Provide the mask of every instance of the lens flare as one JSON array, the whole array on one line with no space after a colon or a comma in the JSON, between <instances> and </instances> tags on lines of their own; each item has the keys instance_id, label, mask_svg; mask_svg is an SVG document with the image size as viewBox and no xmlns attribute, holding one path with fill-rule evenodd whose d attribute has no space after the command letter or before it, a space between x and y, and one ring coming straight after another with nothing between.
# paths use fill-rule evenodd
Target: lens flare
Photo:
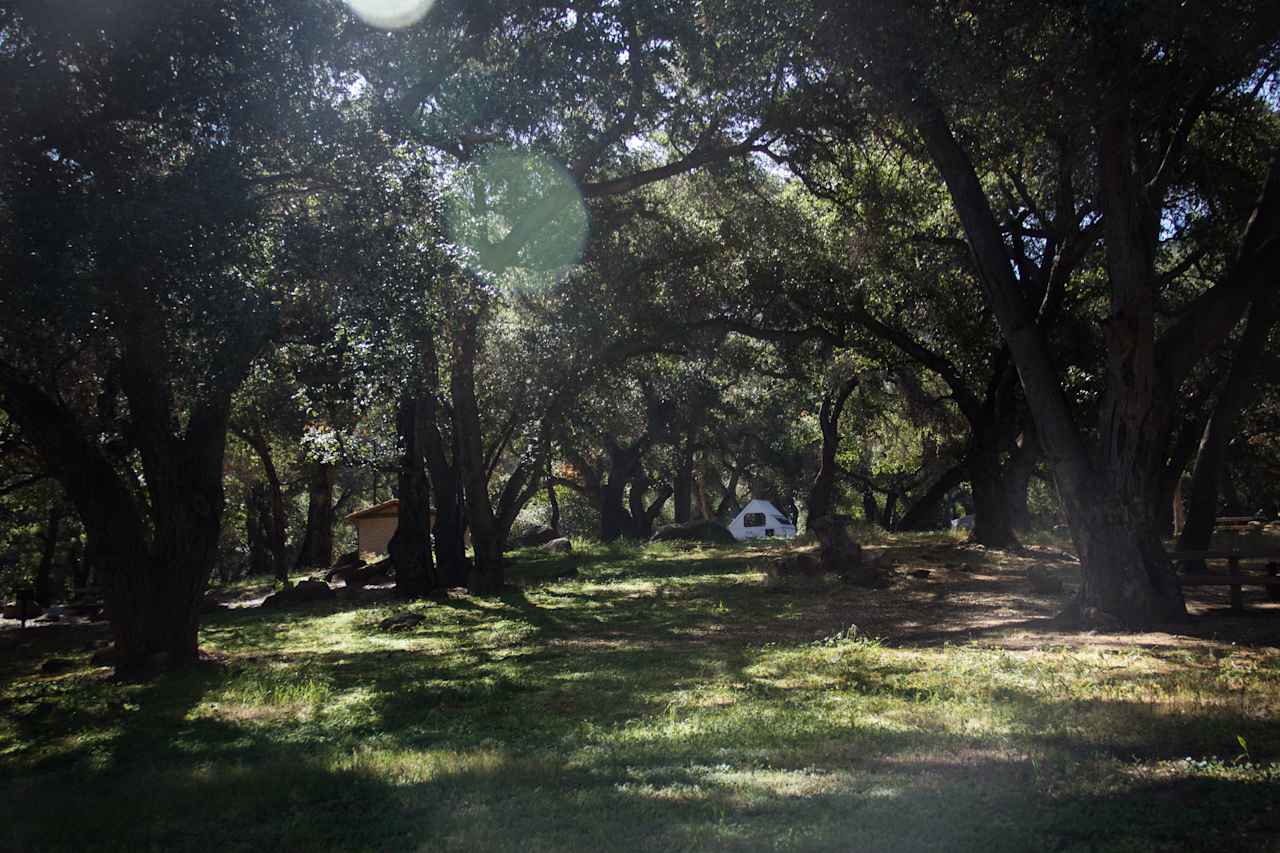
<instances>
[{"instance_id":1,"label":"lens flare","mask_svg":"<svg viewBox=\"0 0 1280 853\"><path fill-rule=\"evenodd\" d=\"M501 275L517 270L532 274L553 274L579 262L588 231L588 212L576 184L564 168L543 155L500 148L467 169L450 194L447 219L451 239L467 253L468 261L486 272Z\"/></svg>"},{"instance_id":2,"label":"lens flare","mask_svg":"<svg viewBox=\"0 0 1280 853\"><path fill-rule=\"evenodd\" d=\"M400 29L413 25L423 18L434 4L434 0L346 0L349 7L364 21L372 26L384 29Z\"/></svg>"}]
</instances>

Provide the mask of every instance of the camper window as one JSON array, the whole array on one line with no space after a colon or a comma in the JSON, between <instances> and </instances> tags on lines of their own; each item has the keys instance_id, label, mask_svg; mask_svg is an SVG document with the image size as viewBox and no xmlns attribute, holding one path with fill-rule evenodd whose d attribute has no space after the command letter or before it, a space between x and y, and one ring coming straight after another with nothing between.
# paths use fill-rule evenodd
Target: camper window
<instances>
[{"instance_id":1,"label":"camper window","mask_svg":"<svg viewBox=\"0 0 1280 853\"><path fill-rule=\"evenodd\" d=\"M746 513L743 517L743 523L746 528L753 528L762 527L766 524L765 513Z\"/></svg>"}]
</instances>

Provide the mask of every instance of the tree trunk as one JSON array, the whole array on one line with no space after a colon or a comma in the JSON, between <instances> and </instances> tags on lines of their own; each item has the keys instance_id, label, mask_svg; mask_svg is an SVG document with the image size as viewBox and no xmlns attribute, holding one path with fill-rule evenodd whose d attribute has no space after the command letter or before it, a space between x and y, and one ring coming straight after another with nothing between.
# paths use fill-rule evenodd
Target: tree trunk
<instances>
[{"instance_id":1,"label":"tree trunk","mask_svg":"<svg viewBox=\"0 0 1280 853\"><path fill-rule=\"evenodd\" d=\"M970 481L974 504L974 525L969 540L989 548L1004 549L1018 546L1018 541L1013 529L1009 498L1008 466L1001 467L997 459L989 457L979 457L970 467Z\"/></svg>"},{"instance_id":2,"label":"tree trunk","mask_svg":"<svg viewBox=\"0 0 1280 853\"><path fill-rule=\"evenodd\" d=\"M138 673L163 655L165 665L176 666L196 660L199 608L216 560L224 502L223 479L230 396L257 352L253 347L238 347L235 361L222 364L216 378L190 400L185 425L178 429L171 384L159 371L164 362L154 349L162 336L142 305L121 320L120 384L129 401L130 431L140 461L145 500L137 497L134 473L120 473L99 446L96 433L77 422L76 413L4 364L0 364L0 404L28 441L38 448L82 521L96 572L102 570L119 674Z\"/></svg>"},{"instance_id":3,"label":"tree trunk","mask_svg":"<svg viewBox=\"0 0 1280 853\"><path fill-rule=\"evenodd\" d=\"M74 599L78 590L83 588L85 580L87 580L86 559L82 539L78 535L69 541L69 551L67 561L67 574L70 584L70 594Z\"/></svg>"},{"instance_id":4,"label":"tree trunk","mask_svg":"<svg viewBox=\"0 0 1280 853\"><path fill-rule=\"evenodd\" d=\"M859 380L853 376L838 389L827 390L824 394L819 413L819 422L822 434L822 440L818 470L809 494L807 524L811 527L814 521L831 515L834 510L835 480L837 471L836 458L839 446L839 420L844 406L857 385Z\"/></svg>"},{"instance_id":5,"label":"tree trunk","mask_svg":"<svg viewBox=\"0 0 1280 853\"><path fill-rule=\"evenodd\" d=\"M632 479L628 497L632 527L629 536L645 542L653 535L653 526L663 507L673 493L672 486L664 484L651 503L645 504L650 481L642 474Z\"/></svg>"},{"instance_id":6,"label":"tree trunk","mask_svg":"<svg viewBox=\"0 0 1280 853\"><path fill-rule=\"evenodd\" d=\"M1075 608L1085 621L1115 621L1119 626L1137 628L1185 617L1185 604L1158 539L1152 541L1146 511L1151 493L1141 474L1153 451L1141 445L1151 437L1150 425L1141 419L1151 411L1114 383L1130 375L1136 383L1149 382L1150 351L1141 351L1142 306L1138 301L1121 310L1124 300L1118 301L1108 331L1112 387L1101 430L1104 443L1102 477L1095 473L1041 333L1012 272L1001 233L971 161L956 142L940 108L923 102L913 116L932 158L944 178L978 266L987 303L993 310L1016 364L1045 455L1053 471L1082 567L1083 584ZM1118 357L1122 349L1134 357L1133 365L1126 371ZM1134 335L1130 346L1119 347L1124 334ZM1107 211L1108 232L1125 224L1113 222ZM1141 396L1141 388L1128 381L1124 387Z\"/></svg>"},{"instance_id":7,"label":"tree trunk","mask_svg":"<svg viewBox=\"0 0 1280 853\"><path fill-rule=\"evenodd\" d=\"M948 494L965 481L967 474L967 461L962 461L942 474L900 519L897 529L908 531L929 530L942 528L950 519L943 516L941 504Z\"/></svg>"},{"instance_id":8,"label":"tree trunk","mask_svg":"<svg viewBox=\"0 0 1280 853\"><path fill-rule=\"evenodd\" d=\"M637 537L639 527L643 526L643 494L635 495L633 486L632 502L639 498L640 518L624 506L624 493L627 483L637 476L643 476L639 472L641 461L650 441L647 432L630 445L622 445L611 435L606 435L604 442L608 453L608 466L607 479L601 482L599 489L600 534L603 542L611 542L622 537Z\"/></svg>"},{"instance_id":9,"label":"tree trunk","mask_svg":"<svg viewBox=\"0 0 1280 853\"><path fill-rule=\"evenodd\" d=\"M334 465L323 462L313 462L308 465L308 512L306 529L296 564L298 571L314 568L327 568L334 562L333 547L334 509L333 496L335 476Z\"/></svg>"},{"instance_id":10,"label":"tree trunk","mask_svg":"<svg viewBox=\"0 0 1280 853\"><path fill-rule=\"evenodd\" d=\"M432 529L437 567L447 587L467 586L469 567L465 552L465 519L463 489L460 473L460 449L456 424L449 432L453 443L447 443L440 427L443 406L439 404L440 385L438 360L433 336L427 335L423 342L425 391L424 434L426 461L436 505L435 519Z\"/></svg>"},{"instance_id":11,"label":"tree trunk","mask_svg":"<svg viewBox=\"0 0 1280 853\"><path fill-rule=\"evenodd\" d=\"M42 545L41 556L37 571L34 590L36 601L47 608L52 602L52 587L51 583L62 517L62 506L55 502L49 510Z\"/></svg>"},{"instance_id":12,"label":"tree trunk","mask_svg":"<svg viewBox=\"0 0 1280 853\"><path fill-rule=\"evenodd\" d=\"M1280 299L1273 292L1259 295L1251 308L1246 327L1232 360L1232 364L1201 438L1191 478L1185 523L1178 541L1178 550L1205 550L1209 548L1216 519L1219 491L1227 445L1235 434L1238 417L1257 393L1256 368L1265 356L1267 342L1276 319Z\"/></svg>"},{"instance_id":13,"label":"tree trunk","mask_svg":"<svg viewBox=\"0 0 1280 853\"><path fill-rule=\"evenodd\" d=\"M694 484L694 467L695 457L693 445L694 434L690 430L680 450L674 481L673 495L674 503L673 508L675 523L684 523L692 520Z\"/></svg>"},{"instance_id":14,"label":"tree trunk","mask_svg":"<svg viewBox=\"0 0 1280 853\"><path fill-rule=\"evenodd\" d=\"M1186 516L1184 501L1189 496L1189 476L1185 473L1177 480L1171 499L1171 512L1174 536L1180 539L1185 528Z\"/></svg>"},{"instance_id":15,"label":"tree trunk","mask_svg":"<svg viewBox=\"0 0 1280 853\"><path fill-rule=\"evenodd\" d=\"M627 538L642 541L647 540L652 532L651 527L647 525L646 498L649 486L648 478L642 473L631 479L627 497L631 525L626 534Z\"/></svg>"},{"instance_id":16,"label":"tree trunk","mask_svg":"<svg viewBox=\"0 0 1280 853\"><path fill-rule=\"evenodd\" d=\"M550 514L549 526L556 535L560 537L560 528L561 514L555 487L550 478L548 478L545 488L546 488Z\"/></svg>"},{"instance_id":17,"label":"tree trunk","mask_svg":"<svg viewBox=\"0 0 1280 853\"><path fill-rule=\"evenodd\" d=\"M1036 468L1036 460L1033 454L1017 454L1006 467L1004 481L1006 493L1006 502L1010 525L1014 531L1030 529L1033 521L1029 507L1028 498L1029 485Z\"/></svg>"},{"instance_id":18,"label":"tree trunk","mask_svg":"<svg viewBox=\"0 0 1280 853\"><path fill-rule=\"evenodd\" d=\"M176 666L196 660L199 609L216 559L223 506L223 462L228 401L222 401L210 411L193 413L184 437L176 439L160 428L139 439L152 515L150 546L146 540L147 526L130 505L122 507L105 520L100 512L80 511L88 533L98 539L102 565L109 577L107 606L114 636L117 673L138 672L158 664ZM99 494L93 500L108 500L107 494Z\"/></svg>"},{"instance_id":19,"label":"tree trunk","mask_svg":"<svg viewBox=\"0 0 1280 853\"><path fill-rule=\"evenodd\" d=\"M397 529L389 547L390 557L395 568L397 593L402 597L414 600L443 585L437 579L433 564L430 528L430 486L423 458L423 436L427 406L421 394L408 391L400 398L397 416L397 428L401 452L398 485L399 508Z\"/></svg>"},{"instance_id":20,"label":"tree trunk","mask_svg":"<svg viewBox=\"0 0 1280 853\"><path fill-rule=\"evenodd\" d=\"M885 502L881 512L881 516L879 522L880 526L886 530L892 530L894 518L896 512L899 495L895 492L891 491L886 493Z\"/></svg>"},{"instance_id":21,"label":"tree trunk","mask_svg":"<svg viewBox=\"0 0 1280 853\"><path fill-rule=\"evenodd\" d=\"M600 535L603 542L611 542L623 537L630 531L633 525L633 518L623 505L624 479L611 473L609 480L602 484L600 492Z\"/></svg>"},{"instance_id":22,"label":"tree trunk","mask_svg":"<svg viewBox=\"0 0 1280 853\"><path fill-rule=\"evenodd\" d=\"M267 540L271 557L272 570L276 579L283 583L288 582L288 569L286 539L286 515L282 484L267 440L260 430L239 432L240 434L258 456L267 479L270 510L270 524L267 530Z\"/></svg>"},{"instance_id":23,"label":"tree trunk","mask_svg":"<svg viewBox=\"0 0 1280 853\"><path fill-rule=\"evenodd\" d=\"M869 523L875 524L879 516L879 508L878 503L872 490L868 488L864 488L862 495L862 506L864 519ZM814 519L811 515L807 523L811 523Z\"/></svg>"},{"instance_id":24,"label":"tree trunk","mask_svg":"<svg viewBox=\"0 0 1280 853\"><path fill-rule=\"evenodd\" d=\"M265 482L255 480L246 496L246 538L249 548L249 561L248 574L252 576L266 575L272 572L270 539L269 532L271 526L270 511L270 501Z\"/></svg>"},{"instance_id":25,"label":"tree trunk","mask_svg":"<svg viewBox=\"0 0 1280 853\"><path fill-rule=\"evenodd\" d=\"M477 332L479 317L472 312L463 317L455 336L451 378L451 386L455 418L455 432L459 447L467 517L471 532L474 557L468 576L467 589L474 594L496 594L503 588L505 581L502 559L504 544L489 493L483 445L482 423L475 391L475 365L478 345Z\"/></svg>"}]
</instances>

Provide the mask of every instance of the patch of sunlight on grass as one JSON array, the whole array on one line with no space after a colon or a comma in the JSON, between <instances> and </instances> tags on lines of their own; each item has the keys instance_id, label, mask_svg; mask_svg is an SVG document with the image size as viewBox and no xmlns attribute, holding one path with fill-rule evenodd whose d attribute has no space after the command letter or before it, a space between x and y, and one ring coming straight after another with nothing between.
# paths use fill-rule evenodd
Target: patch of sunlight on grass
<instances>
[{"instance_id":1,"label":"patch of sunlight on grass","mask_svg":"<svg viewBox=\"0 0 1280 853\"><path fill-rule=\"evenodd\" d=\"M994 640L910 647L860 634L843 608L856 594L836 583L780 596L765 589L765 548L579 543L572 556L519 552L511 576L529 583L491 599L453 593L447 603L332 602L294 611L232 610L212 615L202 631L201 646L224 654L226 663L134 685L112 681L77 652L78 668L56 678L39 675L34 655L0 686L0 813L0 848L71 850L90 838L120 849L602 849L843 849L928 850L1127 849L1231 846L1242 837L1214 828L1247 826L1271 803L1279 777L1280 651L1215 643L1160 647L1045 644L998 647ZM408 610L426 617L419 627L392 635L376 630L382 618ZM876 534L889 544L951 548L949 536ZM78 806L65 808L65 793L75 789Z\"/></svg>"}]
</instances>

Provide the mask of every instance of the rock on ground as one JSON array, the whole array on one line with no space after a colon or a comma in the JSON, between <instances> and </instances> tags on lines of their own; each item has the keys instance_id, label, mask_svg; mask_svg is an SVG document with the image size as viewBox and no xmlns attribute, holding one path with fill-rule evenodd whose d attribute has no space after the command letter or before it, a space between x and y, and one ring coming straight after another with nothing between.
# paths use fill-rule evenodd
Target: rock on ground
<instances>
[{"instance_id":1,"label":"rock on ground","mask_svg":"<svg viewBox=\"0 0 1280 853\"><path fill-rule=\"evenodd\" d=\"M1044 567L1032 566L1027 570L1027 579L1032 590L1041 594L1060 594L1065 590L1061 579L1049 573Z\"/></svg>"},{"instance_id":2,"label":"rock on ground","mask_svg":"<svg viewBox=\"0 0 1280 853\"><path fill-rule=\"evenodd\" d=\"M659 529L652 535L651 540L655 542L672 541L687 541L729 545L737 542L732 533L724 526L712 520L697 520L689 522L667 525Z\"/></svg>"},{"instance_id":3,"label":"rock on ground","mask_svg":"<svg viewBox=\"0 0 1280 853\"><path fill-rule=\"evenodd\" d=\"M512 549L545 545L561 537L556 531L546 525L535 525L523 530L511 538L508 544Z\"/></svg>"},{"instance_id":4,"label":"rock on ground","mask_svg":"<svg viewBox=\"0 0 1280 853\"><path fill-rule=\"evenodd\" d=\"M408 612L404 612L392 616L385 619L380 622L378 627L380 631L389 632L393 632L407 630L415 627L425 620L425 617L419 614Z\"/></svg>"},{"instance_id":5,"label":"rock on ground","mask_svg":"<svg viewBox=\"0 0 1280 853\"><path fill-rule=\"evenodd\" d=\"M567 538L561 537L547 542L541 546L541 549L553 553L568 553L572 551L572 542Z\"/></svg>"},{"instance_id":6,"label":"rock on ground","mask_svg":"<svg viewBox=\"0 0 1280 853\"><path fill-rule=\"evenodd\" d=\"M321 580L307 579L300 582L294 586L285 588L268 596L263 602L261 607L271 609L292 606L299 604L317 601L331 600L336 598L336 593L328 584Z\"/></svg>"}]
</instances>

